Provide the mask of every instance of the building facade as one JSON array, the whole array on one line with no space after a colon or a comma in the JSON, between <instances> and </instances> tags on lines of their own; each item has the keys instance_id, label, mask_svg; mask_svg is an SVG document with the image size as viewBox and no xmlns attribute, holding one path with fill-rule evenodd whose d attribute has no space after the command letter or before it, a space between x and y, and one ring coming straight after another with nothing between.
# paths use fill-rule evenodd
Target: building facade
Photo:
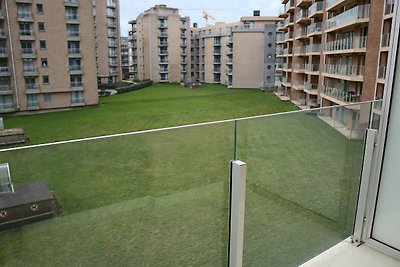
<instances>
[{"instance_id":1,"label":"building facade","mask_svg":"<svg viewBox=\"0 0 400 267\"><path fill-rule=\"evenodd\" d=\"M109 83L121 81L122 75L120 49L121 51L120 34L119 0L93 0L93 7L94 28L95 36L96 57L97 71L97 75L98 83ZM67 2L73 1L77 2L79 0L64 0ZM80 3L84 1L80 0Z\"/></svg>"},{"instance_id":2,"label":"building facade","mask_svg":"<svg viewBox=\"0 0 400 267\"><path fill-rule=\"evenodd\" d=\"M179 9L174 8L170 8L165 5L157 5L140 14L136 19L129 22L131 24L130 39L132 49L130 67L131 79L136 80L145 80L149 79L155 82L178 82L187 80L190 67L190 21L189 17L181 17L179 14Z\"/></svg>"},{"instance_id":3,"label":"building facade","mask_svg":"<svg viewBox=\"0 0 400 267\"><path fill-rule=\"evenodd\" d=\"M246 17L242 17L240 21L235 23L218 23L215 25L202 28L192 27L191 75L192 80L207 83L225 84L229 87L238 88L253 88L272 89L274 86L275 62L276 24L278 17L269 17L259 16L259 12L255 12L255 16Z\"/></svg>"},{"instance_id":4,"label":"building facade","mask_svg":"<svg viewBox=\"0 0 400 267\"><path fill-rule=\"evenodd\" d=\"M107 6L114 4L117 8L117 1L91 1L69 0L60 1L42 0L38 1L34 0L28 1L24 0L8 1L2 0L0 4L0 113L31 111L48 109L67 108L98 104L98 97L96 73L101 73L104 64L109 68L111 62L108 57L108 49L102 50L99 43L102 31L107 32L107 29L99 25L101 4L106 17ZM107 55L107 60L100 59L103 54ZM118 33L115 41L119 43ZM118 26L117 17L114 23ZM118 46L114 49L119 50Z\"/></svg>"},{"instance_id":5,"label":"building facade","mask_svg":"<svg viewBox=\"0 0 400 267\"><path fill-rule=\"evenodd\" d=\"M120 38L121 52L121 67L122 79L129 79L129 55L130 45L129 38L127 37L122 37Z\"/></svg>"},{"instance_id":6,"label":"building facade","mask_svg":"<svg viewBox=\"0 0 400 267\"><path fill-rule=\"evenodd\" d=\"M281 33L277 40L277 56L280 61L278 65L281 76L277 78L277 90L280 97L289 99L300 107L328 106L377 99L382 99L391 27L391 22L393 15L393 0L382 1L332 0L323 1L307 0L283 0L284 8L280 15L283 20L278 23L278 29ZM362 118L362 112L343 108L330 116L334 122L350 129L355 128L367 118Z\"/></svg>"}]
</instances>

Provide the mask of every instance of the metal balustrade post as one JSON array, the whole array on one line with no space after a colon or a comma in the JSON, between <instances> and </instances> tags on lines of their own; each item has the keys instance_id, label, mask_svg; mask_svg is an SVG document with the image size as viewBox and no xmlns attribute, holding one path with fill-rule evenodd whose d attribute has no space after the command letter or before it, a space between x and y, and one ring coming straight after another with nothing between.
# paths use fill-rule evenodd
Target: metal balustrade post
<instances>
[{"instance_id":1,"label":"metal balustrade post","mask_svg":"<svg viewBox=\"0 0 400 267\"><path fill-rule=\"evenodd\" d=\"M230 219L229 244L228 267L242 267L243 255L244 227L245 205L246 179L247 165L241 161L237 160L231 162L230 193Z\"/></svg>"}]
</instances>

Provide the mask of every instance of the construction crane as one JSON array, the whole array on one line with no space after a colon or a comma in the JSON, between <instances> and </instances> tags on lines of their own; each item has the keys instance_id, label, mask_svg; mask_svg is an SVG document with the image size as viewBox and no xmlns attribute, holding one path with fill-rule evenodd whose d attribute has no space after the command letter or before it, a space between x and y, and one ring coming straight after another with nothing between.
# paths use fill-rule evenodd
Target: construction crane
<instances>
[{"instance_id":1,"label":"construction crane","mask_svg":"<svg viewBox=\"0 0 400 267\"><path fill-rule=\"evenodd\" d=\"M209 26L208 20L210 19L215 20L215 18L211 15L205 11L203 9L203 17L205 20L205 25L208 26Z\"/></svg>"},{"instance_id":2,"label":"construction crane","mask_svg":"<svg viewBox=\"0 0 400 267\"><path fill-rule=\"evenodd\" d=\"M186 10L195 11L202 11L203 15L204 20L205 18L205 25L208 26L209 26L209 22L208 24L209 19L216 20L216 18L211 15L206 11L203 9L191 8L187 8L189 9L183 8L185 9L178 9L181 11L185 11L183 10L188 11ZM214 10L218 10L216 9L211 9Z\"/></svg>"}]
</instances>

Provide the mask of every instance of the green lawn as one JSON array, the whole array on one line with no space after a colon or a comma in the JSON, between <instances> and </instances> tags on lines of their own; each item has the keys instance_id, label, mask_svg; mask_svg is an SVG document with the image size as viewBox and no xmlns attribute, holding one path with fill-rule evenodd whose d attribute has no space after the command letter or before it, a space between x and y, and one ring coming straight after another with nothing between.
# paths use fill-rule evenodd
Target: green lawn
<instances>
[{"instance_id":1,"label":"green lawn","mask_svg":"<svg viewBox=\"0 0 400 267\"><path fill-rule=\"evenodd\" d=\"M133 92L100 99L99 106L80 110L66 111L24 116L4 117L5 128L24 128L25 132L30 138L32 144L94 136L149 129L226 119L279 112L298 109L291 103L283 102L270 93L263 93L259 90L239 89L228 89L224 86L204 84L201 88L192 89L184 88L176 84L156 84L148 88Z\"/></svg>"},{"instance_id":2,"label":"green lawn","mask_svg":"<svg viewBox=\"0 0 400 267\"><path fill-rule=\"evenodd\" d=\"M65 216L26 226L21 229L0 233L0 266L226 266L228 221L229 162L233 156L233 123L221 124L109 139L1 153L0 162L9 162L14 183L40 179L45 179L65 207ZM350 234L361 161L362 141L349 141L317 117L301 113L247 121L238 122L237 151L238 158L248 163L246 206L244 266L296 266L341 240ZM6 125L23 126L34 142L40 142L143 129L260 114L295 109L291 104L279 102L273 95L255 90L229 90L219 86L207 86L201 89L185 89L170 85L156 85L140 91L103 99L99 107L82 110L29 116L6 118Z\"/></svg>"}]
</instances>

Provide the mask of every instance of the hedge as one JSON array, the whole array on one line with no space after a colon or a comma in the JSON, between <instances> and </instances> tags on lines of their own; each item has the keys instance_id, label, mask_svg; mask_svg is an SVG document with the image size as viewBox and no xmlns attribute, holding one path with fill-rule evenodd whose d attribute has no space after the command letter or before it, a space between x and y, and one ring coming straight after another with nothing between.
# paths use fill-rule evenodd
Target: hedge
<instances>
[{"instance_id":1,"label":"hedge","mask_svg":"<svg viewBox=\"0 0 400 267\"><path fill-rule=\"evenodd\" d=\"M120 94L129 92L145 88L152 85L153 83L152 79L147 81L145 81L138 83L127 86L116 88L117 94Z\"/></svg>"}]
</instances>

